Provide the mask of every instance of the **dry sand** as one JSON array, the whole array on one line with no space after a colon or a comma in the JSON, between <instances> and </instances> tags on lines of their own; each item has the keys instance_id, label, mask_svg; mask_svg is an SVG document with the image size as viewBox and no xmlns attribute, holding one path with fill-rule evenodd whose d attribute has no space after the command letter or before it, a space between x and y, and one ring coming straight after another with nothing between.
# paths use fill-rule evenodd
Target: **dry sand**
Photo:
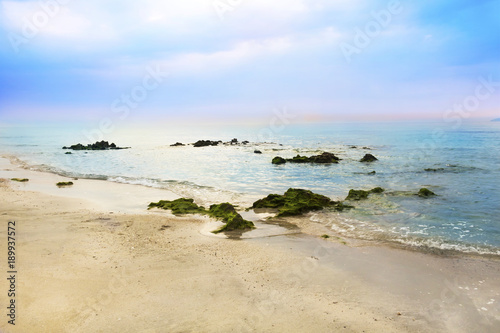
<instances>
[{"instance_id":1,"label":"dry sand","mask_svg":"<svg viewBox=\"0 0 500 333\"><path fill-rule=\"evenodd\" d=\"M3 160L0 164L0 178L30 177L29 185L5 181L0 184L0 248L5 252L0 257L0 271L6 276L6 242L8 221L16 220L17 244L16 326L7 324L7 280L0 279L0 303L4 313L0 322L0 332L393 332L498 332L499 322L500 265L497 260L472 258L442 258L377 246L351 246L306 235L294 235L237 240L212 237L200 233L209 220L201 217L176 218L166 212L140 210L144 201L155 201L161 193L167 198L173 194L138 186L117 184L101 181L77 180L71 190L56 188L52 180L64 181L64 177L18 169ZM132 201L142 203L127 213L122 200ZM125 192L128 199L116 200Z\"/></svg>"}]
</instances>

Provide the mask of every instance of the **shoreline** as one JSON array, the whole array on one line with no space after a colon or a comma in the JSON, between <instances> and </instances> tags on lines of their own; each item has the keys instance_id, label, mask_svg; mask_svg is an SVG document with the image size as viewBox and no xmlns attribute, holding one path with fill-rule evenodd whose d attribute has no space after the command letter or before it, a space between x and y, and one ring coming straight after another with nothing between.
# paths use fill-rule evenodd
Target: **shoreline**
<instances>
[{"instance_id":1,"label":"shoreline","mask_svg":"<svg viewBox=\"0 0 500 333\"><path fill-rule=\"evenodd\" d=\"M278 227L270 231L270 235L294 233L285 231L291 223L307 234L319 237L326 234L333 237L329 241L347 242L354 246L382 246L444 257L466 257L485 258L495 260L500 260L500 249L496 248L486 249L477 244L467 244L459 245L447 243L441 243L435 246L427 243L433 240L425 238L405 241L398 238L388 239L386 233L377 236L367 238L363 235L346 235L339 231L317 222L313 218L317 213L321 215L321 211L312 213L297 217L289 217L285 219L275 219L272 223L265 222L267 214L247 214L243 211L239 214L246 214L246 218L266 229L271 224ZM99 200L93 200L101 206L103 201L108 201L109 195L102 197L102 191L94 191L94 187L100 188L104 187L103 183L112 184L110 188L115 190L111 193L118 198L112 203L107 202L110 210L131 213L142 213L149 203L161 200L173 200L184 196L168 189L139 184L94 178L79 178L82 180L89 181L92 186L86 186L86 195L81 195L77 192L69 188L65 190L65 195L81 199L90 197ZM12 154L0 154L0 170L5 163L9 162L15 171L26 170L36 177L36 175L42 174L56 181L70 181L76 179L63 173L40 170L32 167ZM61 194L57 189L46 183L41 186L34 186L30 183L25 183L21 189L28 189L50 194ZM127 193L128 186L134 186L136 193L140 192L141 205L121 193ZM331 214L327 217L337 225L343 224L342 216ZM255 233L258 237L264 236L255 230L243 234L242 238L253 238ZM201 199L213 203L210 199ZM149 200L150 196L156 199ZM420 243L415 245L415 240Z\"/></svg>"},{"instance_id":2,"label":"shoreline","mask_svg":"<svg viewBox=\"0 0 500 333\"><path fill-rule=\"evenodd\" d=\"M304 234L282 235L235 240L206 236L201 231L209 220L198 216L175 217L167 212L131 209L127 211L121 201L126 196L134 202L160 194L164 200L169 191L116 183L81 179L75 182L80 189L77 193L57 188L54 181L64 177L27 170L6 171L4 162L0 179L9 175L34 177L31 184L6 182L0 186L2 211L5 220L16 219L20 224L19 260L22 265L23 283L19 286L20 298L19 326L31 331L87 331L91 330L155 332L168 331L307 331L312 329L319 332L342 330L353 332L470 332L474 331L493 332L500 322L500 261L485 258L444 257L367 244L344 244ZM92 197L102 191L106 196L122 193L117 199L101 202L102 196ZM18 332L1 321L0 328L7 332ZM43 193L44 186L54 193ZM1 230L1 236L4 240L6 232ZM0 287L6 290L5 281Z\"/></svg>"}]
</instances>

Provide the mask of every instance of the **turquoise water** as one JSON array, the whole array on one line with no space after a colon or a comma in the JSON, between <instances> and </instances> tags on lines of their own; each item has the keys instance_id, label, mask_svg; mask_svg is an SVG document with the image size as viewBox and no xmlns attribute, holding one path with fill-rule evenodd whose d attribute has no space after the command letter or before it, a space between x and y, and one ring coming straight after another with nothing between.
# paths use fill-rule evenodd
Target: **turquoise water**
<instances>
[{"instance_id":1,"label":"turquoise water","mask_svg":"<svg viewBox=\"0 0 500 333\"><path fill-rule=\"evenodd\" d=\"M250 206L253 201L270 193L282 193L290 187L309 189L337 200L344 199L350 189L370 189L379 185L387 190L383 195L371 195L368 200L354 203L356 209L345 213L321 212L306 216L313 223L323 223L345 236L387 241L428 248L450 249L468 252L500 254L500 203L498 190L500 186L500 122L491 122L463 124L458 130L443 122L430 123L342 123L275 126L209 126L161 127L118 129L106 135L105 139L120 146L132 146L127 150L82 152L77 150L67 156L61 146L89 142L79 125L51 126L4 126L0 128L0 152L16 156L32 168L78 177L96 178L168 189L181 195L191 197L202 204L208 204L229 201L244 207ZM297 154L313 155L325 151L334 153L342 159L338 165L271 165L273 156L291 157ZM196 148L191 146L169 147L174 142L192 143L200 139L229 141L233 138L251 141L247 146L224 146ZM413 195L422 187L427 187L439 195L428 200ZM366 153L374 154L380 161L369 164L360 163L359 159ZM261 150L263 154L253 154L255 148ZM438 171L424 171L430 167Z\"/></svg>"}]
</instances>

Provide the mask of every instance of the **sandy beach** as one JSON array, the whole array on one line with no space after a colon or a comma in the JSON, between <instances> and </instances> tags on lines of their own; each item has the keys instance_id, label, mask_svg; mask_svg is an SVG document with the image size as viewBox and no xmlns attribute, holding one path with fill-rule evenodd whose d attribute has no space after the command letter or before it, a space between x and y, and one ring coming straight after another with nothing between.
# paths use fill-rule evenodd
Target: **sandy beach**
<instances>
[{"instance_id":1,"label":"sandy beach","mask_svg":"<svg viewBox=\"0 0 500 333\"><path fill-rule=\"evenodd\" d=\"M494 258L455 256L442 257L335 238L325 240L317 236L325 232L320 227L289 220L301 227L292 234L236 240L212 236L203 231L211 221L205 217L175 217L167 211L146 210L148 202L178 197L173 193L163 190L96 180L74 179L23 169L2 158L0 165L0 212L1 216L0 245L4 252L0 267L6 276L7 225L9 221L16 221L16 247L17 273L15 326L9 324L6 316L8 281L2 277L0 285L1 302L4 313L0 326L0 332L497 332L500 325L500 261ZM76 183L70 188L57 188L55 182L70 180ZM25 183L9 181L14 177L31 179Z\"/></svg>"}]
</instances>

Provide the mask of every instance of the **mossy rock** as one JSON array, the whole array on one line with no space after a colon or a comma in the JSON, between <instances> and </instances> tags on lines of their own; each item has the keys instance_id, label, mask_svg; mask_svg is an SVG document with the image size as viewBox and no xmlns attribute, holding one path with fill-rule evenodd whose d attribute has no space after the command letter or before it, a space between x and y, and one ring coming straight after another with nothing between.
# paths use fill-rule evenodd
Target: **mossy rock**
<instances>
[{"instance_id":1,"label":"mossy rock","mask_svg":"<svg viewBox=\"0 0 500 333\"><path fill-rule=\"evenodd\" d=\"M27 182L30 180L26 178L11 178L11 181L22 182Z\"/></svg>"},{"instance_id":2,"label":"mossy rock","mask_svg":"<svg viewBox=\"0 0 500 333\"><path fill-rule=\"evenodd\" d=\"M298 155L297 155L291 159L287 159L287 162L296 163L307 163L311 162L309 157Z\"/></svg>"},{"instance_id":3,"label":"mossy rock","mask_svg":"<svg viewBox=\"0 0 500 333\"><path fill-rule=\"evenodd\" d=\"M371 162L379 160L374 156L371 154L365 154L363 158L359 161L362 162Z\"/></svg>"},{"instance_id":4,"label":"mossy rock","mask_svg":"<svg viewBox=\"0 0 500 333\"><path fill-rule=\"evenodd\" d=\"M286 162L286 160L284 158L277 156L273 158L272 163L273 164L279 165L281 164L285 164Z\"/></svg>"},{"instance_id":5,"label":"mossy rock","mask_svg":"<svg viewBox=\"0 0 500 333\"><path fill-rule=\"evenodd\" d=\"M347 200L354 200L359 201L357 200L367 199L369 194L370 194L370 191L361 190L357 190L351 189L348 194L348 196L344 199Z\"/></svg>"},{"instance_id":6,"label":"mossy rock","mask_svg":"<svg viewBox=\"0 0 500 333\"><path fill-rule=\"evenodd\" d=\"M71 186L73 185L73 182L69 181L71 182L60 182L56 183L56 186L60 187Z\"/></svg>"},{"instance_id":7,"label":"mossy rock","mask_svg":"<svg viewBox=\"0 0 500 333\"><path fill-rule=\"evenodd\" d=\"M372 189L369 191L372 193L383 193L385 190L383 188L379 187L376 187Z\"/></svg>"},{"instance_id":8,"label":"mossy rock","mask_svg":"<svg viewBox=\"0 0 500 333\"><path fill-rule=\"evenodd\" d=\"M185 198L180 198L172 201L162 200L156 203L152 202L148 205L148 210L155 207L168 210L171 210L174 215L195 214L206 214L207 212L205 208L195 204L193 199Z\"/></svg>"},{"instance_id":9,"label":"mossy rock","mask_svg":"<svg viewBox=\"0 0 500 333\"><path fill-rule=\"evenodd\" d=\"M417 195L420 197L429 198L427 197L435 196L436 194L430 190L426 188L421 188L418 193Z\"/></svg>"},{"instance_id":10,"label":"mossy rock","mask_svg":"<svg viewBox=\"0 0 500 333\"><path fill-rule=\"evenodd\" d=\"M211 205L207 215L221 220L226 223L226 224L217 230L212 233L219 233L225 231L230 231L251 229L255 228L254 224L250 221L243 219L242 217L230 203L223 203Z\"/></svg>"},{"instance_id":11,"label":"mossy rock","mask_svg":"<svg viewBox=\"0 0 500 333\"><path fill-rule=\"evenodd\" d=\"M283 195L271 194L266 197L255 202L252 207L253 209L260 208L274 208L278 209L277 217L294 216L303 214L312 211L320 210L326 207L333 207L338 210L342 210L350 207L338 202L333 201L329 198L320 194L316 194L308 190L290 188Z\"/></svg>"}]
</instances>

